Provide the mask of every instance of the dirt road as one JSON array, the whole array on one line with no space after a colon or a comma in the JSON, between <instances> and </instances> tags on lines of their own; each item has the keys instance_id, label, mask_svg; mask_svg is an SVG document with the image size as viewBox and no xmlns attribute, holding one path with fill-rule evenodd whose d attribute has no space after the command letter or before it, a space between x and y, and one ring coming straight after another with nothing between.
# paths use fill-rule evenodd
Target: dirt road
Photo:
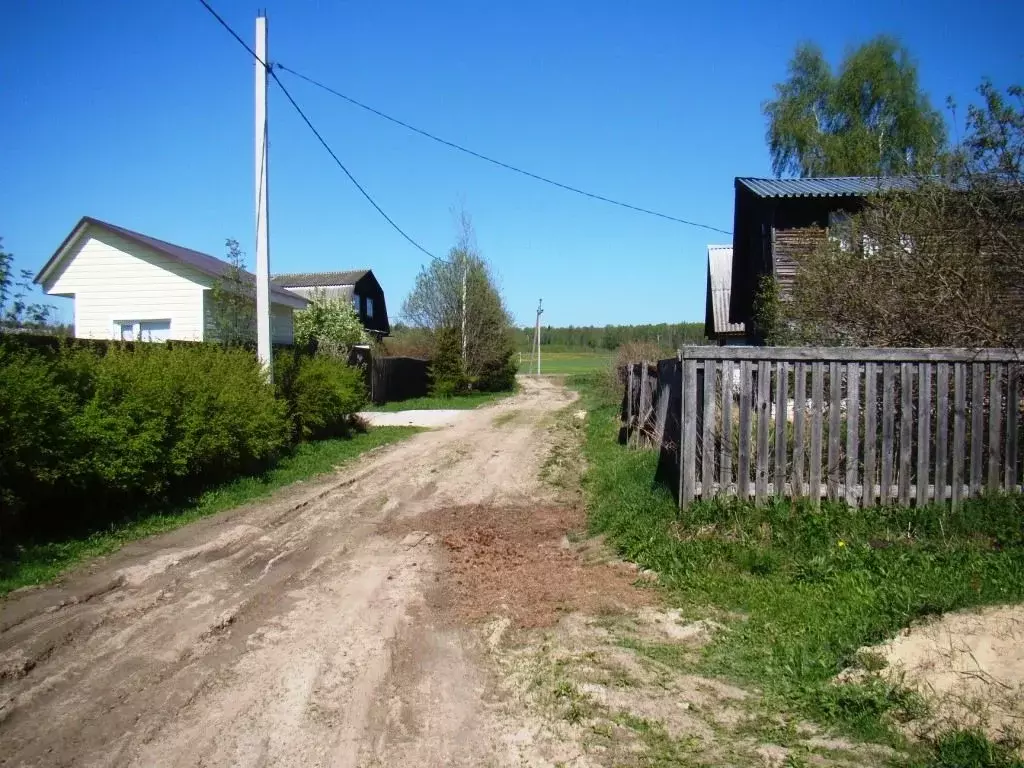
<instances>
[{"instance_id":1,"label":"dirt road","mask_svg":"<svg viewBox=\"0 0 1024 768\"><path fill-rule=\"evenodd\" d=\"M541 504L552 494L537 478L547 452L545 427L572 396L553 383L527 381L519 395L494 407L473 411L451 428L424 433L369 456L337 474L292 487L270 499L128 547L70 576L62 586L17 593L0 606L0 765L405 766L476 765L519 761L511 752L503 756L488 718L487 685L470 635L452 621L441 579L438 537L415 529L416 517L441 508Z\"/></svg>"}]
</instances>

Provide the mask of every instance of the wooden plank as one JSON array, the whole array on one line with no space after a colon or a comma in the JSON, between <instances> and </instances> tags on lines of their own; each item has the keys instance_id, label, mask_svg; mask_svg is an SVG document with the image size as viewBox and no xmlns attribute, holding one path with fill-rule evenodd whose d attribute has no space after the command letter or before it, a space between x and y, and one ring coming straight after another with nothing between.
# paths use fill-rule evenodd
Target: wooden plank
<instances>
[{"instance_id":1,"label":"wooden plank","mask_svg":"<svg viewBox=\"0 0 1024 768\"><path fill-rule=\"evenodd\" d=\"M815 361L812 365L812 401L811 424L811 441L809 465L809 497L816 506L820 504L821 494L822 454L822 424L824 407L823 386L823 363Z\"/></svg>"},{"instance_id":2,"label":"wooden plank","mask_svg":"<svg viewBox=\"0 0 1024 768\"><path fill-rule=\"evenodd\" d=\"M769 468L768 464L770 384L771 369L769 361L759 361L758 367L757 406L756 410L757 420L757 449L755 475L755 500L758 505L763 504L767 496L767 489Z\"/></svg>"},{"instance_id":3,"label":"wooden plank","mask_svg":"<svg viewBox=\"0 0 1024 768\"><path fill-rule=\"evenodd\" d=\"M1006 490L1013 491L1018 482L1019 430L1020 404L1021 395L1020 390L1021 369L1019 365L1014 364L1008 366L1007 403L1007 425L1005 441L1004 462L1005 466L1004 475L1004 485Z\"/></svg>"},{"instance_id":4,"label":"wooden plank","mask_svg":"<svg viewBox=\"0 0 1024 768\"><path fill-rule=\"evenodd\" d=\"M738 496L743 499L748 499L750 492L750 449L752 384L751 379L751 362L742 360L740 367L740 400L737 473L736 483Z\"/></svg>"},{"instance_id":5,"label":"wooden plank","mask_svg":"<svg viewBox=\"0 0 1024 768\"><path fill-rule=\"evenodd\" d=\"M989 401L988 482L987 486L990 492L999 491L1002 478L1001 445L1001 429L1003 418L1003 387L1002 383L1003 375L1003 365L999 363L994 363L989 365L990 380Z\"/></svg>"},{"instance_id":6,"label":"wooden plank","mask_svg":"<svg viewBox=\"0 0 1024 768\"><path fill-rule=\"evenodd\" d=\"M910 501L913 423L913 363L901 363L901 372L900 444L899 457L898 482L898 495L899 503L903 506L909 506Z\"/></svg>"},{"instance_id":7,"label":"wooden plank","mask_svg":"<svg viewBox=\"0 0 1024 768\"><path fill-rule=\"evenodd\" d=\"M794 443L792 466L792 493L794 497L801 497L805 495L806 491L804 484L805 451L806 377L806 363L798 362L794 366Z\"/></svg>"},{"instance_id":8,"label":"wooden plank","mask_svg":"<svg viewBox=\"0 0 1024 768\"><path fill-rule=\"evenodd\" d=\"M891 362L895 363L946 362L998 362L1009 363L1018 360L1018 353L1010 349L920 348L832 347L804 347L710 346L690 345L679 348L680 359L703 359L747 361L774 360L782 359L793 362Z\"/></svg>"},{"instance_id":9,"label":"wooden plank","mask_svg":"<svg viewBox=\"0 0 1024 768\"><path fill-rule=\"evenodd\" d=\"M841 440L841 426L842 394L841 369L840 364L832 361L829 365L829 419L827 465L827 490L829 499L835 501L838 497L840 477L839 460Z\"/></svg>"},{"instance_id":10,"label":"wooden plank","mask_svg":"<svg viewBox=\"0 0 1024 768\"><path fill-rule=\"evenodd\" d=\"M847 504L853 507L857 502L857 489L859 470L859 452L860 404L859 393L860 367L858 363L848 363L847 368L847 398L846 421L847 428L846 443L846 456L845 499Z\"/></svg>"},{"instance_id":11,"label":"wooden plank","mask_svg":"<svg viewBox=\"0 0 1024 768\"><path fill-rule=\"evenodd\" d=\"M715 457L714 424L717 365L715 361L709 360L704 363L704 374L702 427L702 452L701 499L709 499L713 494L713 487L715 476L714 467Z\"/></svg>"},{"instance_id":12,"label":"wooden plank","mask_svg":"<svg viewBox=\"0 0 1024 768\"><path fill-rule=\"evenodd\" d=\"M788 400L788 363L779 361L776 366L775 418L774 422L775 436L774 496L779 499L784 495L788 457L788 445L787 434L788 418L787 414Z\"/></svg>"},{"instance_id":13,"label":"wooden plank","mask_svg":"<svg viewBox=\"0 0 1024 768\"><path fill-rule=\"evenodd\" d=\"M634 392L634 369L631 363L627 366L627 384L626 421L626 438L627 446L631 441L633 430L633 422L634 416L633 412Z\"/></svg>"},{"instance_id":14,"label":"wooden plank","mask_svg":"<svg viewBox=\"0 0 1024 768\"><path fill-rule=\"evenodd\" d=\"M682 455L681 464L681 502L683 506L689 505L694 499L695 485L696 441L696 405L697 401L696 360L685 360L683 364L681 411L682 409L681 428Z\"/></svg>"},{"instance_id":15,"label":"wooden plank","mask_svg":"<svg viewBox=\"0 0 1024 768\"><path fill-rule=\"evenodd\" d=\"M952 459L951 496L951 505L953 510L958 510L962 498L964 483L966 408L966 367L964 363L954 363L954 413L953 442L951 448Z\"/></svg>"},{"instance_id":16,"label":"wooden plank","mask_svg":"<svg viewBox=\"0 0 1024 768\"><path fill-rule=\"evenodd\" d=\"M970 495L975 496L980 492L982 480L984 399L985 367L982 363L973 363L971 374L971 444L970 467Z\"/></svg>"},{"instance_id":17,"label":"wooden plank","mask_svg":"<svg viewBox=\"0 0 1024 768\"><path fill-rule=\"evenodd\" d=\"M935 489L934 498L937 503L943 503L946 498L946 493L948 448L949 384L949 363L939 363L936 367L936 422L935 445Z\"/></svg>"},{"instance_id":18,"label":"wooden plank","mask_svg":"<svg viewBox=\"0 0 1024 768\"><path fill-rule=\"evenodd\" d=\"M891 363L884 363L883 368L882 425L881 469L880 492L880 505L885 506L890 503L893 478L893 461L895 409L894 404L895 394L894 379L895 365Z\"/></svg>"},{"instance_id":19,"label":"wooden plank","mask_svg":"<svg viewBox=\"0 0 1024 768\"><path fill-rule=\"evenodd\" d=\"M931 379L932 363L919 363L918 368L918 401L917 416L918 422L917 447L916 490L915 500L918 507L924 505L929 501L931 430Z\"/></svg>"},{"instance_id":20,"label":"wooden plank","mask_svg":"<svg viewBox=\"0 0 1024 768\"><path fill-rule=\"evenodd\" d=\"M865 366L864 434L864 456L863 489L861 499L862 507L874 506L875 502L876 458L877 434L877 379L876 364L868 361Z\"/></svg>"},{"instance_id":21,"label":"wooden plank","mask_svg":"<svg viewBox=\"0 0 1024 768\"><path fill-rule=\"evenodd\" d=\"M721 435L720 439L721 447L721 456L719 482L724 493L732 481L732 450L733 446L732 427L733 379L734 363L730 360L725 360L722 364L721 410L722 414Z\"/></svg>"}]
</instances>

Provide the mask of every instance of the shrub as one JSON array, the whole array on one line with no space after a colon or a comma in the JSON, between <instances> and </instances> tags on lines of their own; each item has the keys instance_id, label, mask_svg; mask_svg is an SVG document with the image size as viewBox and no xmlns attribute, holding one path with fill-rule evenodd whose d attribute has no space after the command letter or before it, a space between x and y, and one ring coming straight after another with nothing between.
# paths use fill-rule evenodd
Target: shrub
<instances>
[{"instance_id":1,"label":"shrub","mask_svg":"<svg viewBox=\"0 0 1024 768\"><path fill-rule=\"evenodd\" d=\"M461 344L459 334L455 329L445 328L437 332L435 352L429 368L430 390L431 395L442 397L449 397L465 393L468 389L468 378L466 374L461 352Z\"/></svg>"},{"instance_id":2,"label":"shrub","mask_svg":"<svg viewBox=\"0 0 1024 768\"><path fill-rule=\"evenodd\" d=\"M292 413L296 431L303 439L316 438L345 433L349 426L350 417L367 402L367 393L361 370L346 364L339 359L326 356L300 358L291 388Z\"/></svg>"},{"instance_id":3,"label":"shrub","mask_svg":"<svg viewBox=\"0 0 1024 768\"><path fill-rule=\"evenodd\" d=\"M207 484L268 465L287 444L288 424L285 404L277 400L252 354L240 349L223 350L211 346L111 345L106 351L81 349L68 345L46 350L19 349L0 343L0 440L5 447L0 458L0 500L3 504L3 531L27 534L54 534L69 527L94 527L138 503L149 504L196 491Z\"/></svg>"}]
</instances>

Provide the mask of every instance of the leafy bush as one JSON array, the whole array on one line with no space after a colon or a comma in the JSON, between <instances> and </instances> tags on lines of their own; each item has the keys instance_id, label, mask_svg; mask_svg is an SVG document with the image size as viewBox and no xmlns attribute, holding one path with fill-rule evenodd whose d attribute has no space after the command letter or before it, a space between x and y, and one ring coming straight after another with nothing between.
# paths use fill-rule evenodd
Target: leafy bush
<instances>
[{"instance_id":1,"label":"leafy bush","mask_svg":"<svg viewBox=\"0 0 1024 768\"><path fill-rule=\"evenodd\" d=\"M226 350L207 346L142 345L89 350L67 345L48 350L30 350L0 343L0 441L5 447L0 456L0 496L4 537L9 542L9 534L52 534L69 527L90 527L123 513L125 507L194 492L206 484L269 464L289 442L286 406L275 398L253 355L241 349Z\"/></svg>"},{"instance_id":2,"label":"leafy bush","mask_svg":"<svg viewBox=\"0 0 1024 768\"><path fill-rule=\"evenodd\" d=\"M458 332L451 328L443 328L437 332L434 356L431 361L429 374L431 395L439 397L450 397L467 392L469 382L465 370L461 353L461 344Z\"/></svg>"},{"instance_id":3,"label":"leafy bush","mask_svg":"<svg viewBox=\"0 0 1024 768\"><path fill-rule=\"evenodd\" d=\"M369 337L352 303L346 300L328 298L322 289L315 293L306 309L295 312L294 319L296 344L306 347L316 344L317 350L345 356L355 344L369 343Z\"/></svg>"},{"instance_id":4,"label":"leafy bush","mask_svg":"<svg viewBox=\"0 0 1024 768\"><path fill-rule=\"evenodd\" d=\"M350 416L359 410L367 401L367 392L360 369L347 365L339 359L327 356L303 357L299 363L292 387L292 412L296 430L303 439L316 438L346 433Z\"/></svg>"}]
</instances>

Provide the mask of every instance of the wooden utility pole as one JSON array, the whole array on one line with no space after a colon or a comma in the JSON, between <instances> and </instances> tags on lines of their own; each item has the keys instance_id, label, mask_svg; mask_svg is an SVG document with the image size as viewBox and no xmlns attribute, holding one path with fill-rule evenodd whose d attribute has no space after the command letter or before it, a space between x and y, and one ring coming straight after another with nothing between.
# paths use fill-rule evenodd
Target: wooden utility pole
<instances>
[{"instance_id":1,"label":"wooden utility pole","mask_svg":"<svg viewBox=\"0 0 1024 768\"><path fill-rule=\"evenodd\" d=\"M257 349L259 361L267 377L272 378L272 357L270 315L269 235L268 186L267 86L268 74L267 19L264 12L256 17L255 108L255 174L256 242L256 287Z\"/></svg>"},{"instance_id":2,"label":"wooden utility pole","mask_svg":"<svg viewBox=\"0 0 1024 768\"><path fill-rule=\"evenodd\" d=\"M536 347L536 375L540 376L541 370L540 329L540 318L543 312L542 305L542 300L540 298L536 315L535 336L534 343Z\"/></svg>"}]
</instances>

